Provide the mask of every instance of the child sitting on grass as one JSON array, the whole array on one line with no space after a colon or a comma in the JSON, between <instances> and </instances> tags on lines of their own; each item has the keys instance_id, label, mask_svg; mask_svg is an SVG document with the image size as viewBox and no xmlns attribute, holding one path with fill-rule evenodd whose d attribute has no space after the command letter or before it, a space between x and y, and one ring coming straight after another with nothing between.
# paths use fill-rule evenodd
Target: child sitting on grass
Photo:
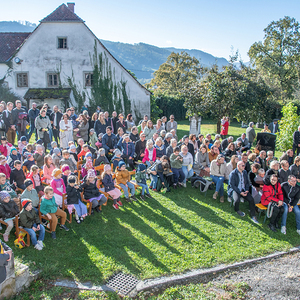
<instances>
[{"instance_id":1,"label":"child sitting on grass","mask_svg":"<svg viewBox=\"0 0 300 300\"><path fill-rule=\"evenodd\" d=\"M0 155L0 173L4 173L5 174L7 179L11 178L10 177L11 171L11 169L7 163L7 160L5 156L4 155Z\"/></svg>"},{"instance_id":2,"label":"child sitting on grass","mask_svg":"<svg viewBox=\"0 0 300 300\"><path fill-rule=\"evenodd\" d=\"M100 205L102 205L107 202L107 198L102 194L101 195L97 186L97 179L94 170L89 170L87 175L83 180L83 184L82 182L81 187L84 191L84 199L89 201L92 205L92 209L96 211L97 212L102 212L100 208Z\"/></svg>"},{"instance_id":3,"label":"child sitting on grass","mask_svg":"<svg viewBox=\"0 0 300 300\"><path fill-rule=\"evenodd\" d=\"M45 179L46 180L44 180L46 184L50 184L53 178L52 175L53 170L55 169L55 164L54 166L52 158L50 154L49 154L44 157L43 175Z\"/></svg>"},{"instance_id":4,"label":"child sitting on grass","mask_svg":"<svg viewBox=\"0 0 300 300\"><path fill-rule=\"evenodd\" d=\"M120 198L122 194L119 189L115 187L115 183L113 179L112 180L112 175L111 166L108 164L107 163L104 167L104 171L102 175L102 182L104 186L105 190L113 199L113 206L117 211L119 208L119 206L122 206L122 201L121 203Z\"/></svg>"},{"instance_id":5,"label":"child sitting on grass","mask_svg":"<svg viewBox=\"0 0 300 300\"><path fill-rule=\"evenodd\" d=\"M15 201L11 200L10 194L6 191L1 191L0 194L0 218L8 224L8 225L4 234L3 235L4 241L7 242L9 238L9 235L14 225L13 221L15 217L19 212L19 208Z\"/></svg>"},{"instance_id":6,"label":"child sitting on grass","mask_svg":"<svg viewBox=\"0 0 300 300\"><path fill-rule=\"evenodd\" d=\"M59 166L66 165L64 164L68 165L72 173L73 172L76 170L76 165L70 157L70 152L69 154L68 150L63 150L62 153L63 158L62 158L59 163L61 165Z\"/></svg>"},{"instance_id":7,"label":"child sitting on grass","mask_svg":"<svg viewBox=\"0 0 300 300\"><path fill-rule=\"evenodd\" d=\"M22 157L21 159L21 154L16 151L18 150L14 147L12 147L11 150L7 163L9 164L10 168L13 168L14 164L14 161L18 160L21 161Z\"/></svg>"},{"instance_id":8,"label":"child sitting on grass","mask_svg":"<svg viewBox=\"0 0 300 300\"><path fill-rule=\"evenodd\" d=\"M32 201L32 205L34 208L38 208L39 202L40 200L37 191L34 189L32 180L30 179L26 179L24 183L25 187L25 188L23 192L21 195L21 201L24 199L29 199Z\"/></svg>"},{"instance_id":9,"label":"child sitting on grass","mask_svg":"<svg viewBox=\"0 0 300 300\"><path fill-rule=\"evenodd\" d=\"M23 163L22 167L24 166L26 167L29 172L31 168L34 164L35 166L35 162L34 159L33 154L29 152L25 152L25 158L26 158Z\"/></svg>"},{"instance_id":10,"label":"child sitting on grass","mask_svg":"<svg viewBox=\"0 0 300 300\"><path fill-rule=\"evenodd\" d=\"M21 209L21 204L20 199L15 191L15 187L16 188L14 184L10 185L9 180L7 180L5 174L1 173L0 174L0 190L8 192L11 198L12 199L14 200L17 205L18 205L19 209Z\"/></svg>"},{"instance_id":11,"label":"child sitting on grass","mask_svg":"<svg viewBox=\"0 0 300 300\"><path fill-rule=\"evenodd\" d=\"M62 178L62 172L60 169L56 168L57 169L54 169L52 173L53 179L51 182L51 187L53 188L54 196L56 204L60 207L62 207L63 198L63 194L66 193L66 187Z\"/></svg>"},{"instance_id":12,"label":"child sitting on grass","mask_svg":"<svg viewBox=\"0 0 300 300\"><path fill-rule=\"evenodd\" d=\"M61 157L61 152L59 148L55 148L53 151L52 160L53 160L53 164L54 164L56 168L60 168L59 161L60 163Z\"/></svg>"},{"instance_id":13,"label":"child sitting on grass","mask_svg":"<svg viewBox=\"0 0 300 300\"><path fill-rule=\"evenodd\" d=\"M143 163L139 164L137 169L135 178L138 185L142 187L142 190L140 198L144 201L145 201L145 188L146 190L146 197L151 198L151 197L148 186L146 182L146 167Z\"/></svg>"},{"instance_id":14,"label":"child sitting on grass","mask_svg":"<svg viewBox=\"0 0 300 300\"><path fill-rule=\"evenodd\" d=\"M34 187L39 195L42 196L44 195L44 187L42 184L42 180L45 179L40 177L39 169L37 165L33 165L30 170L30 172L27 176L28 179L32 179L31 180L33 183Z\"/></svg>"},{"instance_id":15,"label":"child sitting on grass","mask_svg":"<svg viewBox=\"0 0 300 300\"><path fill-rule=\"evenodd\" d=\"M26 136L22 136L20 139L20 141L18 141L18 146L19 152L22 156L23 155L23 151L26 147L28 143Z\"/></svg>"},{"instance_id":16,"label":"child sitting on grass","mask_svg":"<svg viewBox=\"0 0 300 300\"><path fill-rule=\"evenodd\" d=\"M102 164L109 164L109 162L105 154L105 150L104 148L100 148L98 152L98 155L95 162L95 166L98 166Z\"/></svg>"},{"instance_id":17,"label":"child sitting on grass","mask_svg":"<svg viewBox=\"0 0 300 300\"><path fill-rule=\"evenodd\" d=\"M19 215L20 219L19 221L21 226L27 231L30 236L31 240L32 243L35 249L39 250L39 251L43 249L43 242L45 234L45 229L43 225L41 224L38 213L33 207L32 202L30 199L24 199L22 202L22 206L23 208ZM39 236L37 240L36 232L38 232L39 230Z\"/></svg>"},{"instance_id":18,"label":"child sitting on grass","mask_svg":"<svg viewBox=\"0 0 300 300\"><path fill-rule=\"evenodd\" d=\"M33 155L33 156L35 160L36 164L39 168L43 168L44 163L44 159L45 155L43 150L43 146L39 145L37 145L36 148L36 150L34 154Z\"/></svg>"},{"instance_id":19,"label":"child sitting on grass","mask_svg":"<svg viewBox=\"0 0 300 300\"><path fill-rule=\"evenodd\" d=\"M79 179L75 176L69 176L68 179L68 184L66 189L67 197L67 205L69 213L69 214L73 214L72 213L73 208L75 208L75 217L76 221L78 224L84 221L84 219L87 215L87 207L81 201L81 196L82 188L79 186L77 180Z\"/></svg>"},{"instance_id":20,"label":"child sitting on grass","mask_svg":"<svg viewBox=\"0 0 300 300\"><path fill-rule=\"evenodd\" d=\"M125 162L121 161L118 166L116 172L116 182L119 186L120 185L124 192L125 198L126 201L130 203L132 202L132 200L137 201L137 199L135 196L135 185L130 182L131 178L129 171L126 168ZM129 198L129 194L128 189L130 189L131 197L131 199Z\"/></svg>"},{"instance_id":21,"label":"child sitting on grass","mask_svg":"<svg viewBox=\"0 0 300 300\"><path fill-rule=\"evenodd\" d=\"M60 228L66 230L64 231L69 231L69 229L65 226L66 218L67 217L66 212L62 211L58 206L55 201L54 194L52 187L47 186L45 189L45 194L42 198L40 208L40 212L46 216L51 222L50 223L51 237L56 240L56 228L58 221L57 215L61 218L61 223Z\"/></svg>"},{"instance_id":22,"label":"child sitting on grass","mask_svg":"<svg viewBox=\"0 0 300 300\"><path fill-rule=\"evenodd\" d=\"M6 137L4 136L2 136L1 139L0 151L2 155L3 155L7 158L10 153L11 146L12 148L13 146L13 145L9 143L8 142Z\"/></svg>"},{"instance_id":23,"label":"child sitting on grass","mask_svg":"<svg viewBox=\"0 0 300 300\"><path fill-rule=\"evenodd\" d=\"M21 161L17 160L14 163L14 167L11 172L10 179L10 184L12 184L16 183L16 186L21 189L24 190L25 188L24 182L26 178L24 173L22 167Z\"/></svg>"}]
</instances>

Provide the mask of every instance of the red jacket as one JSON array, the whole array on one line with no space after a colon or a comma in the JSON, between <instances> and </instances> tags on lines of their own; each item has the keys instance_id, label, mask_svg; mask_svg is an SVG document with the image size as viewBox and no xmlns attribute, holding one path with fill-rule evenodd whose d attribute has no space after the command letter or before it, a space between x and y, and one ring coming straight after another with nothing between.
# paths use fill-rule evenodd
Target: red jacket
<instances>
[{"instance_id":1,"label":"red jacket","mask_svg":"<svg viewBox=\"0 0 300 300\"><path fill-rule=\"evenodd\" d=\"M7 179L11 178L10 177L11 171L11 169L7 163L4 165L0 165L0 173L4 173L5 174Z\"/></svg>"},{"instance_id":2,"label":"red jacket","mask_svg":"<svg viewBox=\"0 0 300 300\"><path fill-rule=\"evenodd\" d=\"M33 174L31 171L28 175L27 173L26 179L31 179L31 180L33 183L33 187L35 190L35 182L33 178ZM39 173L38 174L40 178L41 184L42 187L42 181L45 180L45 177L42 177L42 179Z\"/></svg>"},{"instance_id":3,"label":"red jacket","mask_svg":"<svg viewBox=\"0 0 300 300\"><path fill-rule=\"evenodd\" d=\"M281 201L283 201L283 195L280 183L278 181L275 186L271 185L264 185L263 188L263 194L261 198L261 203L266 206L272 201L276 202Z\"/></svg>"},{"instance_id":4,"label":"red jacket","mask_svg":"<svg viewBox=\"0 0 300 300\"><path fill-rule=\"evenodd\" d=\"M145 155L142 161L144 163L147 161L149 161L149 151L146 147L145 151ZM152 161L155 162L156 158L156 149L155 147L151 148L153 149L153 154Z\"/></svg>"},{"instance_id":5,"label":"red jacket","mask_svg":"<svg viewBox=\"0 0 300 300\"><path fill-rule=\"evenodd\" d=\"M12 147L12 144L8 143L4 146L2 143L0 146L0 150L1 154L5 156L6 158L9 154L8 151L9 150L7 149Z\"/></svg>"}]
</instances>

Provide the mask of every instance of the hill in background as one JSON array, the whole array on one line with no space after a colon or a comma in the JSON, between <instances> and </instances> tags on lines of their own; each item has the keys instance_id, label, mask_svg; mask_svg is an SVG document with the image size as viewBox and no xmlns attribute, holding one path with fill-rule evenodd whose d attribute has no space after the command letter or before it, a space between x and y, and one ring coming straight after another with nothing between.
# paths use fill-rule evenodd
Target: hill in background
<instances>
[{"instance_id":1,"label":"hill in background","mask_svg":"<svg viewBox=\"0 0 300 300\"><path fill-rule=\"evenodd\" d=\"M149 82L153 76L154 71L156 71L162 63L166 62L168 56L173 52L177 53L183 51L187 52L188 54L197 58L204 67L209 67L216 63L220 67L228 64L228 61L224 58L219 58L200 50L192 49L194 50L171 48L162 48L143 43L129 44L118 42L113 42L105 40L100 40L116 59L127 69L133 72L142 84ZM0 32L30 32L35 29L36 25L26 21L23 22L19 21L0 21Z\"/></svg>"}]
</instances>

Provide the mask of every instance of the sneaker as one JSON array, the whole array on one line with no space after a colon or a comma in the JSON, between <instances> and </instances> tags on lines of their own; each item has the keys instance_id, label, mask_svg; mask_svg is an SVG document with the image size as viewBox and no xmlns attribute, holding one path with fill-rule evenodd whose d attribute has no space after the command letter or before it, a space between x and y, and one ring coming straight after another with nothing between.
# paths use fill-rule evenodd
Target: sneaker
<instances>
[{"instance_id":1,"label":"sneaker","mask_svg":"<svg viewBox=\"0 0 300 300\"><path fill-rule=\"evenodd\" d=\"M177 185L175 184L173 184L173 188L176 189L177 189Z\"/></svg>"},{"instance_id":2,"label":"sneaker","mask_svg":"<svg viewBox=\"0 0 300 300\"><path fill-rule=\"evenodd\" d=\"M154 192L157 192L157 189L153 189Z\"/></svg>"},{"instance_id":3,"label":"sneaker","mask_svg":"<svg viewBox=\"0 0 300 300\"><path fill-rule=\"evenodd\" d=\"M286 226L282 226L281 229L281 233L285 235L286 235Z\"/></svg>"},{"instance_id":4,"label":"sneaker","mask_svg":"<svg viewBox=\"0 0 300 300\"><path fill-rule=\"evenodd\" d=\"M152 196L148 193L147 193L144 195L148 198L152 198Z\"/></svg>"},{"instance_id":5,"label":"sneaker","mask_svg":"<svg viewBox=\"0 0 300 300\"><path fill-rule=\"evenodd\" d=\"M220 198L220 202L223 203L224 203L224 196L221 196Z\"/></svg>"},{"instance_id":6,"label":"sneaker","mask_svg":"<svg viewBox=\"0 0 300 300\"><path fill-rule=\"evenodd\" d=\"M95 209L96 212L98 213L102 213L102 209L101 211L100 206L97 206Z\"/></svg>"},{"instance_id":7,"label":"sneaker","mask_svg":"<svg viewBox=\"0 0 300 300\"><path fill-rule=\"evenodd\" d=\"M80 219L77 219L76 221L79 225L81 223Z\"/></svg>"},{"instance_id":8,"label":"sneaker","mask_svg":"<svg viewBox=\"0 0 300 300\"><path fill-rule=\"evenodd\" d=\"M9 235L5 234L3 234L3 238L5 242L8 242L9 238Z\"/></svg>"},{"instance_id":9,"label":"sneaker","mask_svg":"<svg viewBox=\"0 0 300 300\"><path fill-rule=\"evenodd\" d=\"M80 217L80 221L83 222L84 220L84 218L82 217Z\"/></svg>"},{"instance_id":10,"label":"sneaker","mask_svg":"<svg viewBox=\"0 0 300 300\"><path fill-rule=\"evenodd\" d=\"M132 200L128 197L124 199L129 203L132 203Z\"/></svg>"},{"instance_id":11,"label":"sneaker","mask_svg":"<svg viewBox=\"0 0 300 300\"><path fill-rule=\"evenodd\" d=\"M146 196L142 195L139 197L144 201L145 201L145 197Z\"/></svg>"},{"instance_id":12,"label":"sneaker","mask_svg":"<svg viewBox=\"0 0 300 300\"><path fill-rule=\"evenodd\" d=\"M181 183L181 186L185 188L186 188L186 183Z\"/></svg>"},{"instance_id":13,"label":"sneaker","mask_svg":"<svg viewBox=\"0 0 300 300\"><path fill-rule=\"evenodd\" d=\"M42 251L42 247L37 243L34 248L40 251L41 249Z\"/></svg>"},{"instance_id":14,"label":"sneaker","mask_svg":"<svg viewBox=\"0 0 300 300\"><path fill-rule=\"evenodd\" d=\"M215 199L216 200L218 196L218 192L216 191L213 195L213 199Z\"/></svg>"},{"instance_id":15,"label":"sneaker","mask_svg":"<svg viewBox=\"0 0 300 300\"><path fill-rule=\"evenodd\" d=\"M60 228L66 230L64 231L69 231L69 228L66 227L66 225L60 225Z\"/></svg>"},{"instance_id":16,"label":"sneaker","mask_svg":"<svg viewBox=\"0 0 300 300\"><path fill-rule=\"evenodd\" d=\"M232 201L233 200L229 197L228 196L227 201L231 203Z\"/></svg>"},{"instance_id":17,"label":"sneaker","mask_svg":"<svg viewBox=\"0 0 300 300\"><path fill-rule=\"evenodd\" d=\"M113 204L113 208L116 208L114 209L119 210L119 208L118 204Z\"/></svg>"},{"instance_id":18,"label":"sneaker","mask_svg":"<svg viewBox=\"0 0 300 300\"><path fill-rule=\"evenodd\" d=\"M275 227L273 224L269 223L268 225L269 229L273 231L273 232L277 232L276 228Z\"/></svg>"},{"instance_id":19,"label":"sneaker","mask_svg":"<svg viewBox=\"0 0 300 300\"><path fill-rule=\"evenodd\" d=\"M237 214L242 217L246 216L245 215L245 213L241 211L237 211Z\"/></svg>"},{"instance_id":20,"label":"sneaker","mask_svg":"<svg viewBox=\"0 0 300 300\"><path fill-rule=\"evenodd\" d=\"M122 202L120 200L118 201L117 202L118 206L123 206Z\"/></svg>"},{"instance_id":21,"label":"sneaker","mask_svg":"<svg viewBox=\"0 0 300 300\"><path fill-rule=\"evenodd\" d=\"M51 235L52 239L56 239L56 232L52 231L54 232L51 232Z\"/></svg>"},{"instance_id":22,"label":"sneaker","mask_svg":"<svg viewBox=\"0 0 300 300\"><path fill-rule=\"evenodd\" d=\"M250 219L256 224L260 224L259 223L256 217L255 216Z\"/></svg>"},{"instance_id":23,"label":"sneaker","mask_svg":"<svg viewBox=\"0 0 300 300\"><path fill-rule=\"evenodd\" d=\"M297 232L300 236L300 230L297 229Z\"/></svg>"},{"instance_id":24,"label":"sneaker","mask_svg":"<svg viewBox=\"0 0 300 300\"><path fill-rule=\"evenodd\" d=\"M43 241L38 240L37 243L38 244L39 244L42 249L44 246Z\"/></svg>"},{"instance_id":25,"label":"sneaker","mask_svg":"<svg viewBox=\"0 0 300 300\"><path fill-rule=\"evenodd\" d=\"M134 196L136 195L134 195L130 197L133 201L137 201L138 199Z\"/></svg>"}]
</instances>

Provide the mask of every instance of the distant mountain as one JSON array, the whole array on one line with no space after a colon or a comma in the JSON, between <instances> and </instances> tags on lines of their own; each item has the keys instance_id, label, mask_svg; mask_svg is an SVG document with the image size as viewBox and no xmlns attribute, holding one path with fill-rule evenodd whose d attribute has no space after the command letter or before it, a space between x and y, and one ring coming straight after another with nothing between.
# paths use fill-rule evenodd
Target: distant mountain
<instances>
[{"instance_id":1,"label":"distant mountain","mask_svg":"<svg viewBox=\"0 0 300 300\"><path fill-rule=\"evenodd\" d=\"M200 50L192 49L162 48L143 43L130 44L100 40L116 59L127 69L133 72L142 84L149 82L153 77L154 71L158 69L161 64L165 62L172 51L177 53L185 50L188 54L197 58L204 67L209 67L216 63L220 67L228 64L228 61L224 58L219 58ZM11 21L2 21L0 24L0 32L30 32L35 29L36 25L27 21L23 22Z\"/></svg>"},{"instance_id":2,"label":"distant mountain","mask_svg":"<svg viewBox=\"0 0 300 300\"><path fill-rule=\"evenodd\" d=\"M1 21L0 24L0 32L31 32L35 29L36 25L27 21L22 22L18 21Z\"/></svg>"}]
</instances>

